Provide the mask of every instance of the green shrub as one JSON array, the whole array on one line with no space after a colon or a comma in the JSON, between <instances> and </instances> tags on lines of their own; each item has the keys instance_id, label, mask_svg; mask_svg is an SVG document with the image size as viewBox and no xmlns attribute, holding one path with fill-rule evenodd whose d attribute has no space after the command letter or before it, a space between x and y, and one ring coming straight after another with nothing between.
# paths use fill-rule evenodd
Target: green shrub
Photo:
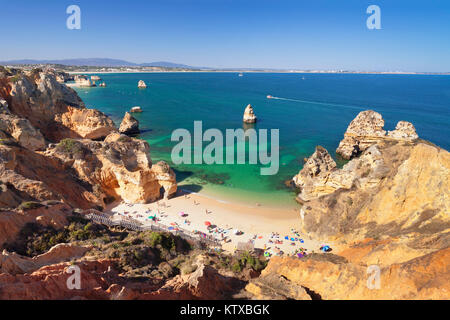
<instances>
[{"instance_id":1,"label":"green shrub","mask_svg":"<svg viewBox=\"0 0 450 320\"><path fill-rule=\"evenodd\" d=\"M18 74L14 76L13 75L10 79L9 77L10 82L14 83L18 82L21 78L21 76L22 75Z\"/></svg>"},{"instance_id":2,"label":"green shrub","mask_svg":"<svg viewBox=\"0 0 450 320\"><path fill-rule=\"evenodd\" d=\"M237 262L233 264L232 267L232 271L238 273L242 271L242 267L240 263L238 262Z\"/></svg>"},{"instance_id":3,"label":"green shrub","mask_svg":"<svg viewBox=\"0 0 450 320\"><path fill-rule=\"evenodd\" d=\"M197 269L197 265L194 265L190 263L184 263L180 268L181 274L183 275L190 274L196 271Z\"/></svg>"},{"instance_id":4,"label":"green shrub","mask_svg":"<svg viewBox=\"0 0 450 320\"><path fill-rule=\"evenodd\" d=\"M66 138L66 139L61 140L58 144L56 148L59 151L67 154L73 156L79 155L83 152L83 148L81 143L80 142L73 139Z\"/></svg>"}]
</instances>

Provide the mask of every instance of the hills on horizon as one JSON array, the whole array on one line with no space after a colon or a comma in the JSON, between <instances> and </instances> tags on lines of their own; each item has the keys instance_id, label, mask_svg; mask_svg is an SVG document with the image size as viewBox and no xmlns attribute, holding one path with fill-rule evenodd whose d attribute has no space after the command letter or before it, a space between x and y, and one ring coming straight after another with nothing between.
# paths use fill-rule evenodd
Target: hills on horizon
<instances>
[{"instance_id":1,"label":"hills on horizon","mask_svg":"<svg viewBox=\"0 0 450 320\"><path fill-rule=\"evenodd\" d=\"M158 67L175 68L194 69L205 68L203 67L196 67L164 61L153 62L149 63L141 63L141 64L130 62L125 60L104 58L80 58L76 59L60 59L62 60L54 59L45 60L25 59L4 61L0 61L0 64L17 65L24 65L47 64L55 64L71 66L80 66L103 67Z\"/></svg>"}]
</instances>

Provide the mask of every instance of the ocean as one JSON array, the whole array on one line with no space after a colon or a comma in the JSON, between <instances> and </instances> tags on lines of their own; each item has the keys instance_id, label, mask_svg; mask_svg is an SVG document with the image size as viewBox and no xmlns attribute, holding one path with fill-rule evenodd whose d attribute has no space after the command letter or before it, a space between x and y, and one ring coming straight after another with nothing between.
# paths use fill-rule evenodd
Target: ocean
<instances>
[{"instance_id":1,"label":"ocean","mask_svg":"<svg viewBox=\"0 0 450 320\"><path fill-rule=\"evenodd\" d=\"M139 120L142 132L138 137L149 142L152 161L166 160L174 169L181 188L226 201L235 201L253 205L258 204L277 207L296 207L294 192L286 187L284 182L294 176L302 167L304 158L313 154L316 144L325 147L341 166L344 162L336 156L335 151L349 123L361 111L370 109L381 113L385 121L385 130L393 130L398 121L403 120L413 123L420 137L448 150L450 146L450 76L442 75L326 74L268 73L246 73L240 78L237 73L197 73L170 73L99 74L108 87L75 88L87 107L99 109L108 115L119 125L125 112L138 105L145 112L133 115ZM226 129L244 128L242 120L244 109L249 103L253 106L258 119L255 129L279 129L280 139L280 166L278 174L271 176L260 176L261 165L242 164L206 165L173 165L171 158L172 148L178 143L170 141L173 130L184 127L193 133L194 121L203 121L203 129L216 128L225 133ZM137 89L138 80L143 80L148 84L148 89ZM281 99L267 99L268 94Z\"/></svg>"}]
</instances>

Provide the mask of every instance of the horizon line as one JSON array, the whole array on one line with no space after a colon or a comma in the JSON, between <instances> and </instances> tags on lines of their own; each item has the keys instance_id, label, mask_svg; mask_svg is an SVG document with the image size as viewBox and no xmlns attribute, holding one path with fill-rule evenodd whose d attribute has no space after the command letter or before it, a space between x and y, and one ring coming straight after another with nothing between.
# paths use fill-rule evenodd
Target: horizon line
<instances>
[{"instance_id":1,"label":"horizon line","mask_svg":"<svg viewBox=\"0 0 450 320\"><path fill-rule=\"evenodd\" d=\"M404 73L427 74L450 74L450 71L409 71L398 69L400 70L381 70L347 69L338 67L329 69L292 67L288 68L270 67L222 67L192 66L187 64L163 60L148 62L135 62L117 58L92 57L90 58L72 58L40 59L32 59L28 58L18 59L0 60L0 65L41 65L52 65L59 64L72 67L100 67L109 68L132 67L149 67L176 68L194 69L225 70L229 71L234 70L238 71L241 70L266 71L305 72L335 72L346 73L350 72L361 73ZM108 60L127 63L122 65L83 65L59 63L58 62L70 61L71 60L78 60L82 61L87 60ZM155 65L156 63L166 63L174 66ZM25 61L31 63L20 63L20 61ZM150 64L154 64L151 67Z\"/></svg>"}]
</instances>

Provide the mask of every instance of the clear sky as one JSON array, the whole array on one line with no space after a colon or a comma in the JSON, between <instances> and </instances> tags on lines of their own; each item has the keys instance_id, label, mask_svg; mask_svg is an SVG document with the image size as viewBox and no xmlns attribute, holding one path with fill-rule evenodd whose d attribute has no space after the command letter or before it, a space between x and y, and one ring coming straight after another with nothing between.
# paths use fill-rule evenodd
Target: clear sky
<instances>
[{"instance_id":1,"label":"clear sky","mask_svg":"<svg viewBox=\"0 0 450 320\"><path fill-rule=\"evenodd\" d=\"M108 58L122 59L138 63L158 61L168 61L196 66L219 67L253 67L311 69L340 69L386 71L423 71L450 72L450 0L296 0L292 1L276 0L131 0L125 1L87 0L47 0L43 1L27 0L0 0L0 28L1 32L0 49L0 60L25 59ZM81 30L67 30L66 25L66 9L71 3L81 7ZM381 7L381 30L369 30L366 26L367 15L366 10L371 3Z\"/></svg>"}]
</instances>

